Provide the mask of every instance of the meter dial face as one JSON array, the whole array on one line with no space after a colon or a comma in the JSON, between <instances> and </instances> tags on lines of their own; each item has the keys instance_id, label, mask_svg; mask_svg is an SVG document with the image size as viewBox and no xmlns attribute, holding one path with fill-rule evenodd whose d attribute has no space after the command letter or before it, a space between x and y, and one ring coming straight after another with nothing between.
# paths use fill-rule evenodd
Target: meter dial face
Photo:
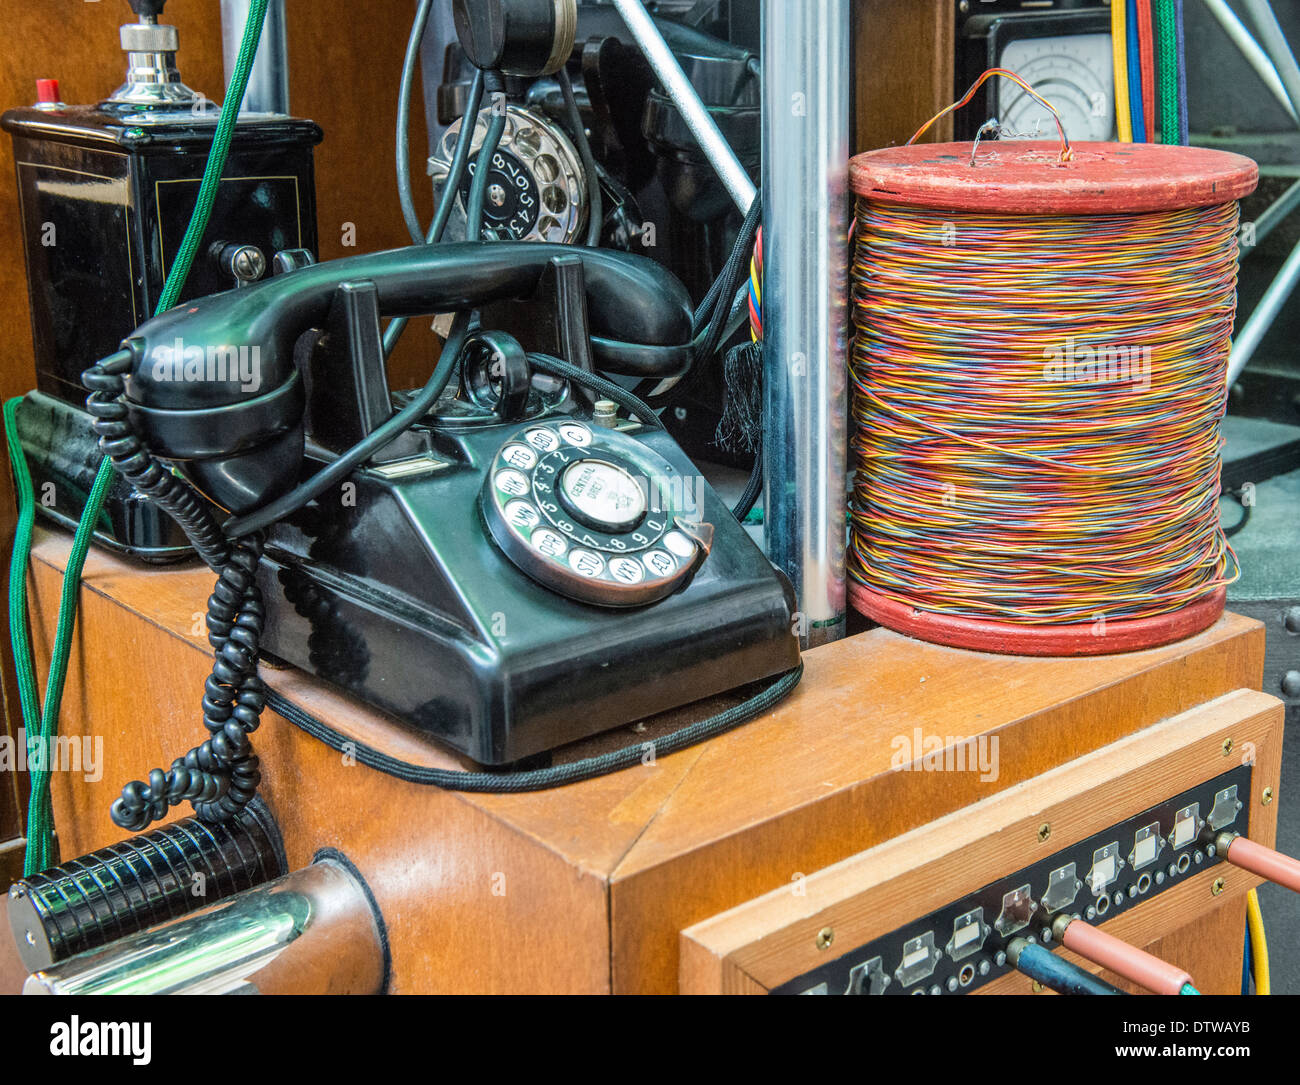
<instances>
[{"instance_id":1,"label":"meter dial face","mask_svg":"<svg viewBox=\"0 0 1300 1085\"><path fill-rule=\"evenodd\" d=\"M1108 34L1083 34L1010 41L1003 50L1000 65L1016 73L1059 111L1065 132L1072 141L1108 141L1114 138L1115 118L1111 40ZM998 78L996 116L1009 136L1047 140L1060 139L1050 112L1009 80Z\"/></svg>"},{"instance_id":2,"label":"meter dial face","mask_svg":"<svg viewBox=\"0 0 1300 1085\"><path fill-rule=\"evenodd\" d=\"M493 459L479 499L490 536L517 567L539 583L575 600L607 606L635 606L657 601L684 586L707 555L712 527L696 522L700 511L690 497L695 488L672 465L632 437L574 420L528 423L504 443Z\"/></svg>"}]
</instances>

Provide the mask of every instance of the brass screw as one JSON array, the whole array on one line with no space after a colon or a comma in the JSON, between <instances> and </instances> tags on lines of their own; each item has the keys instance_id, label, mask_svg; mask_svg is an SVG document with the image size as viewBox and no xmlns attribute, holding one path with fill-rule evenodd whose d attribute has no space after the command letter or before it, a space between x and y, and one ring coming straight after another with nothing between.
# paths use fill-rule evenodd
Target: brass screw
<instances>
[{"instance_id":1,"label":"brass screw","mask_svg":"<svg viewBox=\"0 0 1300 1085\"><path fill-rule=\"evenodd\" d=\"M1211 891L1212 895L1217 896L1223 892L1225 888L1225 880L1222 876L1215 879L1211 886Z\"/></svg>"},{"instance_id":2,"label":"brass screw","mask_svg":"<svg viewBox=\"0 0 1300 1085\"><path fill-rule=\"evenodd\" d=\"M1261 803L1265 806L1271 804L1274 796L1273 788L1269 786L1264 788L1261 794Z\"/></svg>"},{"instance_id":3,"label":"brass screw","mask_svg":"<svg viewBox=\"0 0 1300 1085\"><path fill-rule=\"evenodd\" d=\"M825 950L830 946L834 938L834 932L832 928L826 927L819 931L816 938L816 945L819 950Z\"/></svg>"},{"instance_id":4,"label":"brass screw","mask_svg":"<svg viewBox=\"0 0 1300 1085\"><path fill-rule=\"evenodd\" d=\"M1234 740L1230 737L1223 741L1222 746L1222 752L1225 757L1230 755L1234 747Z\"/></svg>"},{"instance_id":5,"label":"brass screw","mask_svg":"<svg viewBox=\"0 0 1300 1085\"><path fill-rule=\"evenodd\" d=\"M1043 985L1038 981L1034 980L1031 985L1033 993L1036 994L1041 993L1044 989Z\"/></svg>"},{"instance_id":6,"label":"brass screw","mask_svg":"<svg viewBox=\"0 0 1300 1085\"><path fill-rule=\"evenodd\" d=\"M1038 839L1040 843L1045 841L1050 837L1051 831L1050 823L1045 822L1040 825L1038 832Z\"/></svg>"}]
</instances>

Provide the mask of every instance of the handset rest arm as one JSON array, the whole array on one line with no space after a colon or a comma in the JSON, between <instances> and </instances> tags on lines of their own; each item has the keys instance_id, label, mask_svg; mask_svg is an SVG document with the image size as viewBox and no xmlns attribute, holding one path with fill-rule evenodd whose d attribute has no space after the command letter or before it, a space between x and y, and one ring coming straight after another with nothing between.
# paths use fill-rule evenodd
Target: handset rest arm
<instances>
[{"instance_id":1,"label":"handset rest arm","mask_svg":"<svg viewBox=\"0 0 1300 1085\"><path fill-rule=\"evenodd\" d=\"M183 463L186 475L214 502L235 512L250 510L285 493L298 482L302 463L304 395L294 349L305 332L326 326L340 283L373 284L380 314L392 317L475 309L488 302L527 298L536 290L549 263L558 255L581 258L594 365L617 372L632 348L678 372L691 356L691 309L685 289L670 272L646 258L616 251L519 242L469 242L406 248L304 266L251 287L188 301L140 326L124 343L133 359L123 387L133 426L156 456Z\"/></svg>"},{"instance_id":2,"label":"handset rest arm","mask_svg":"<svg viewBox=\"0 0 1300 1085\"><path fill-rule=\"evenodd\" d=\"M343 281L371 281L376 287L383 316L410 316L475 308L489 302L526 297L536 288L551 258L576 254L583 262L592 337L651 347L690 349L692 308L686 290L670 272L647 258L615 251L523 242L465 242L432 246L416 246L313 264L239 291L230 291L187 302L141 325L126 342L136 360L126 380L126 397L139 406L181 410L208 407L247 399L246 381L175 381L159 363L179 347L182 351L232 349L256 350L261 390L280 386L293 372L293 344L305 330L324 324L337 286Z\"/></svg>"}]
</instances>

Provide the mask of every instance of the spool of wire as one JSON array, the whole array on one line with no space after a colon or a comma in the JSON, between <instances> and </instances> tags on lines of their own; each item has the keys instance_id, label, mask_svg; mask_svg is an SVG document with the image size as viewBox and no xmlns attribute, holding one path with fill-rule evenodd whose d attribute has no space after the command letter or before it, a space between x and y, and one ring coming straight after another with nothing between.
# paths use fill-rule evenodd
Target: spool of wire
<instances>
[{"instance_id":1,"label":"spool of wire","mask_svg":"<svg viewBox=\"0 0 1300 1085\"><path fill-rule=\"evenodd\" d=\"M851 359L856 473L849 558L850 600L877 623L926 639L961 647L1028 654L1096 654L1155 646L1195 633L1216 621L1237 568L1217 519L1227 352L1235 308L1237 199L1254 189L1258 168L1247 158L1222 152L1156 144L1068 143L1063 132L1059 149L1043 142L909 145L859 154L849 168L857 203L853 298L856 332Z\"/></svg>"}]
</instances>

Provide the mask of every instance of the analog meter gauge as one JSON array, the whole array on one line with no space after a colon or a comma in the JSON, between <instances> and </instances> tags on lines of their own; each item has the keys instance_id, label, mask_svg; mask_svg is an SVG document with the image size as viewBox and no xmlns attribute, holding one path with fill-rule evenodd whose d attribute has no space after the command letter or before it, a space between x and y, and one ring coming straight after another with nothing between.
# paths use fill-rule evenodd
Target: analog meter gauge
<instances>
[{"instance_id":1,"label":"analog meter gauge","mask_svg":"<svg viewBox=\"0 0 1300 1085\"><path fill-rule=\"evenodd\" d=\"M1065 130L1072 141L1109 141L1114 137L1115 119L1111 41L1109 34L1086 34L1012 41L1005 47L1000 65L1018 74L1058 111ZM1021 88L1004 79L998 81L996 115L1005 129L1028 138L1055 140L1059 137L1051 114Z\"/></svg>"},{"instance_id":2,"label":"analog meter gauge","mask_svg":"<svg viewBox=\"0 0 1300 1085\"><path fill-rule=\"evenodd\" d=\"M1027 10L1021 0L957 0L958 36L954 98L962 96L984 71L998 66L1014 72L1057 109L1068 137L1077 142L1113 140L1115 119L1109 6L1101 0L1073 0L1068 10ZM995 117L1005 131L1005 138L1058 139L1052 115L1017 85L1001 78L989 80L953 119L956 139L971 140L985 122Z\"/></svg>"}]
</instances>

